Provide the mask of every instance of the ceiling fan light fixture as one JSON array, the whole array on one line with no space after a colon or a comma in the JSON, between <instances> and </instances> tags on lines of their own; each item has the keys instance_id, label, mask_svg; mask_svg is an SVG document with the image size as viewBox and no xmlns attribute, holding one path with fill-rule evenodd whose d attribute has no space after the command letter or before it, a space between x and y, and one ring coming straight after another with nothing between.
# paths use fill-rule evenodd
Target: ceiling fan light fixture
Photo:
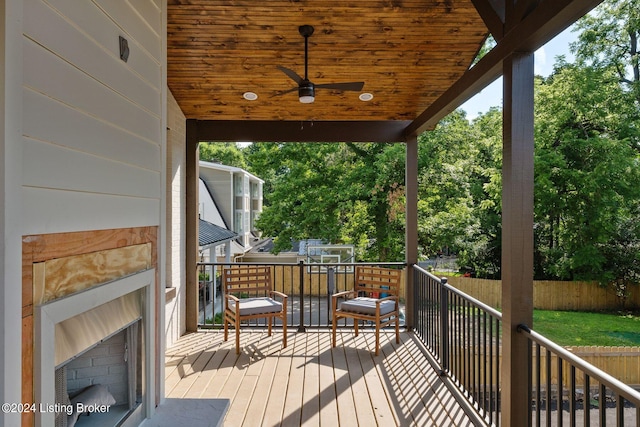
<instances>
[{"instance_id":1,"label":"ceiling fan light fixture","mask_svg":"<svg viewBox=\"0 0 640 427\"><path fill-rule=\"evenodd\" d=\"M364 102L366 102L372 100L374 96L370 93L362 93L359 95L359 99Z\"/></svg>"}]
</instances>

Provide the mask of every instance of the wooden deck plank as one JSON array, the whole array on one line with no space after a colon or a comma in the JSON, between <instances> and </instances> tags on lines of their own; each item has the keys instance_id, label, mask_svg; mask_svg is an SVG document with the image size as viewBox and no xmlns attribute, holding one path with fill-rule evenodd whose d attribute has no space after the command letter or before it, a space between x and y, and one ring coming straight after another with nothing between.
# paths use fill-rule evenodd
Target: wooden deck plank
<instances>
[{"instance_id":1,"label":"wooden deck plank","mask_svg":"<svg viewBox=\"0 0 640 427\"><path fill-rule=\"evenodd\" d=\"M288 337L288 347L280 351L275 368L274 376L272 383L272 387L268 394L268 398L265 412L261 425L265 427L271 427L280 425L283 415L287 393L289 377L294 352L297 334L291 334Z\"/></svg>"},{"instance_id":2,"label":"wooden deck plank","mask_svg":"<svg viewBox=\"0 0 640 427\"><path fill-rule=\"evenodd\" d=\"M313 332L308 332L306 341L307 345L304 360L303 404L301 414L301 426L315 426L320 425L320 419L319 415L320 407L320 401L319 397L320 389L320 385L318 356L318 334Z\"/></svg>"},{"instance_id":3,"label":"wooden deck plank","mask_svg":"<svg viewBox=\"0 0 640 427\"><path fill-rule=\"evenodd\" d=\"M260 342L260 346L256 347L257 351L253 354L253 362L250 366L247 373L248 376L256 376L256 382L251 397L249 405L250 409L246 414L242 425L248 427L259 426L264 418L270 391L271 390L281 347L281 338L274 339L273 333L271 337L266 337L266 343Z\"/></svg>"},{"instance_id":4,"label":"wooden deck plank","mask_svg":"<svg viewBox=\"0 0 640 427\"><path fill-rule=\"evenodd\" d=\"M185 387L184 378L187 377L194 372L193 365L196 364L196 370L198 367L197 363L204 364L209 360L200 359L206 347L202 343L198 343L195 345L190 345L186 346L184 351L184 355L175 365L175 366L165 378L165 388L167 397L182 397L183 389ZM179 360L177 356L175 360Z\"/></svg>"},{"instance_id":5,"label":"wooden deck plank","mask_svg":"<svg viewBox=\"0 0 640 427\"><path fill-rule=\"evenodd\" d=\"M214 352L205 350L200 352L196 360L191 365L185 365L185 369L181 376L181 379L177 385L168 393L168 397L176 398L180 398L184 397L195 381L198 378L199 374L213 356Z\"/></svg>"},{"instance_id":6,"label":"wooden deck plank","mask_svg":"<svg viewBox=\"0 0 640 427\"><path fill-rule=\"evenodd\" d=\"M303 399L303 391L305 366L306 336L303 339L296 339L293 350L290 367L288 385L286 391L286 398L284 404L282 419L282 427L299 426L300 424Z\"/></svg>"},{"instance_id":7,"label":"wooden deck plank","mask_svg":"<svg viewBox=\"0 0 640 427\"><path fill-rule=\"evenodd\" d=\"M398 425L391 407L388 401L388 394L386 389L376 368L381 360L381 356L375 357L375 337L371 334L361 334L364 339L366 345L364 349L359 350L360 362L362 367L374 414L380 426L387 426ZM384 346L388 340L387 335L383 330L380 337L381 346Z\"/></svg>"},{"instance_id":8,"label":"wooden deck plank","mask_svg":"<svg viewBox=\"0 0 640 427\"><path fill-rule=\"evenodd\" d=\"M355 404L351 390L351 380L349 376L347 360L342 338L342 334L337 334L336 340L337 346L332 351L334 370L335 385L337 398L337 403L340 425L347 426L353 426L357 425L358 421L356 413Z\"/></svg>"},{"instance_id":9,"label":"wooden deck plank","mask_svg":"<svg viewBox=\"0 0 640 427\"><path fill-rule=\"evenodd\" d=\"M366 383L364 378L364 374L360 359L359 351L369 353L364 342L365 337L361 334L357 337L354 336L351 345L345 345L345 352L347 360L349 376L351 381L351 390L353 394L354 402L359 425L366 426L372 426L377 424ZM364 345L366 349L361 349Z\"/></svg>"},{"instance_id":10,"label":"wooden deck plank","mask_svg":"<svg viewBox=\"0 0 640 427\"><path fill-rule=\"evenodd\" d=\"M443 420L437 420L442 413L435 391L444 386L434 370L430 368L427 360L423 357L417 360L412 357L411 350L418 350L413 342L406 341L399 344L391 343L393 355L399 365L398 369L394 370L394 374L400 385L409 412L415 423L419 425L449 425ZM412 393L408 393L404 390L412 390ZM433 416L436 411L436 417Z\"/></svg>"},{"instance_id":11,"label":"wooden deck plank","mask_svg":"<svg viewBox=\"0 0 640 427\"><path fill-rule=\"evenodd\" d=\"M412 384L407 376L405 365L393 347L382 346L381 352L384 356L384 360L381 364L381 369L384 370L386 378L396 414L400 421L400 425L431 425L427 422L422 422L418 423L416 420L416 409L411 400L420 397L415 395L415 391ZM405 398L405 392L409 397L409 399Z\"/></svg>"},{"instance_id":12,"label":"wooden deck plank","mask_svg":"<svg viewBox=\"0 0 640 427\"><path fill-rule=\"evenodd\" d=\"M209 331L187 335L167 351L165 359L165 388L170 396L230 399L231 405L224 422L224 426L345 426L436 426L445 425L470 426L474 424L422 353L421 349L409 333L402 332L400 344L395 344L394 331L384 331L381 336L381 355L374 357L375 338L371 331L363 330L358 338L351 329L340 329L337 338L337 348L331 348L331 332L321 330L289 334L289 347L282 349L282 338L277 329L270 338L263 329L242 331L242 353L236 357L234 340L223 342L221 331Z\"/></svg>"},{"instance_id":13,"label":"wooden deck plank","mask_svg":"<svg viewBox=\"0 0 640 427\"><path fill-rule=\"evenodd\" d=\"M203 397L203 394L216 374L225 358L229 355L229 351L222 351L219 347L219 341L215 347L215 352L207 364L202 370L185 395L186 398L199 398Z\"/></svg>"},{"instance_id":14,"label":"wooden deck plank","mask_svg":"<svg viewBox=\"0 0 640 427\"><path fill-rule=\"evenodd\" d=\"M334 371L334 367L331 346L331 337L330 333L318 332L318 350L319 378L320 394L319 398L320 412L320 425L327 426L335 426L339 425L339 419Z\"/></svg>"}]
</instances>

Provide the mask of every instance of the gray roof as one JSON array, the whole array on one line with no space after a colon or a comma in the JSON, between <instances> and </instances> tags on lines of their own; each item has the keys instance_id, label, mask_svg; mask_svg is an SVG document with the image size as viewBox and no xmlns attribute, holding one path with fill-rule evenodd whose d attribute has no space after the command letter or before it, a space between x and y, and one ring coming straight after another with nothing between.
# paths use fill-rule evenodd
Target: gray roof
<instances>
[{"instance_id":1,"label":"gray roof","mask_svg":"<svg viewBox=\"0 0 640 427\"><path fill-rule=\"evenodd\" d=\"M208 246L216 243L220 243L232 240L238 237L238 234L234 232L199 218L199 246Z\"/></svg>"}]
</instances>

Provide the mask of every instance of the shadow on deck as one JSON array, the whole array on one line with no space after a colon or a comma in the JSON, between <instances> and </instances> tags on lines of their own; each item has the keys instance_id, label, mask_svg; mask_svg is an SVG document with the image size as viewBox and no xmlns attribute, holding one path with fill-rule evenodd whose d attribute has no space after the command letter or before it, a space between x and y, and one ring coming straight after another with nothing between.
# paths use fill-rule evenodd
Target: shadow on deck
<instances>
[{"instance_id":1,"label":"shadow on deck","mask_svg":"<svg viewBox=\"0 0 640 427\"><path fill-rule=\"evenodd\" d=\"M166 352L165 390L167 398L221 398L230 400L230 407L224 420L225 426L344 426L463 426L482 425L455 395L426 358L420 345L410 332L401 332L401 344L396 345L393 331L382 331L380 356L374 357L375 334L365 330L357 338L349 328L338 332L338 347L331 349L331 331L317 330L289 334L289 346L283 350L281 331L277 329L269 338L264 329L242 330L241 339L242 353L235 355L233 336L225 343L222 332L216 330L187 334Z\"/></svg>"}]
</instances>

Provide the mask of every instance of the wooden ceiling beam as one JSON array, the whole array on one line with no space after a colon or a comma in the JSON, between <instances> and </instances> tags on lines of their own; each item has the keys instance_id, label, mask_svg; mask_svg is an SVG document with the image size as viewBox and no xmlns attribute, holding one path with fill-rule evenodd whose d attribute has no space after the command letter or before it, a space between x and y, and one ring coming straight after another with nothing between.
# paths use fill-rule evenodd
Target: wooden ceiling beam
<instances>
[{"instance_id":1,"label":"wooden ceiling beam","mask_svg":"<svg viewBox=\"0 0 640 427\"><path fill-rule=\"evenodd\" d=\"M501 11L497 11L493 1L487 0L471 0L474 6L495 40L500 41L504 35L504 0L502 1L503 5L502 4L503 9Z\"/></svg>"},{"instance_id":2,"label":"wooden ceiling beam","mask_svg":"<svg viewBox=\"0 0 640 427\"><path fill-rule=\"evenodd\" d=\"M435 127L440 120L495 80L502 74L502 61L515 51L534 51L543 45L599 4L603 0L555 0L542 2L519 23L512 26L497 45L471 69L470 69L440 97L415 119L406 129L406 136L419 134Z\"/></svg>"},{"instance_id":3,"label":"wooden ceiling beam","mask_svg":"<svg viewBox=\"0 0 640 427\"><path fill-rule=\"evenodd\" d=\"M237 120L192 120L188 121L196 125L199 142L236 142L240 141L255 142L379 142L383 143L404 142L403 131L411 121L269 121Z\"/></svg>"}]
</instances>

